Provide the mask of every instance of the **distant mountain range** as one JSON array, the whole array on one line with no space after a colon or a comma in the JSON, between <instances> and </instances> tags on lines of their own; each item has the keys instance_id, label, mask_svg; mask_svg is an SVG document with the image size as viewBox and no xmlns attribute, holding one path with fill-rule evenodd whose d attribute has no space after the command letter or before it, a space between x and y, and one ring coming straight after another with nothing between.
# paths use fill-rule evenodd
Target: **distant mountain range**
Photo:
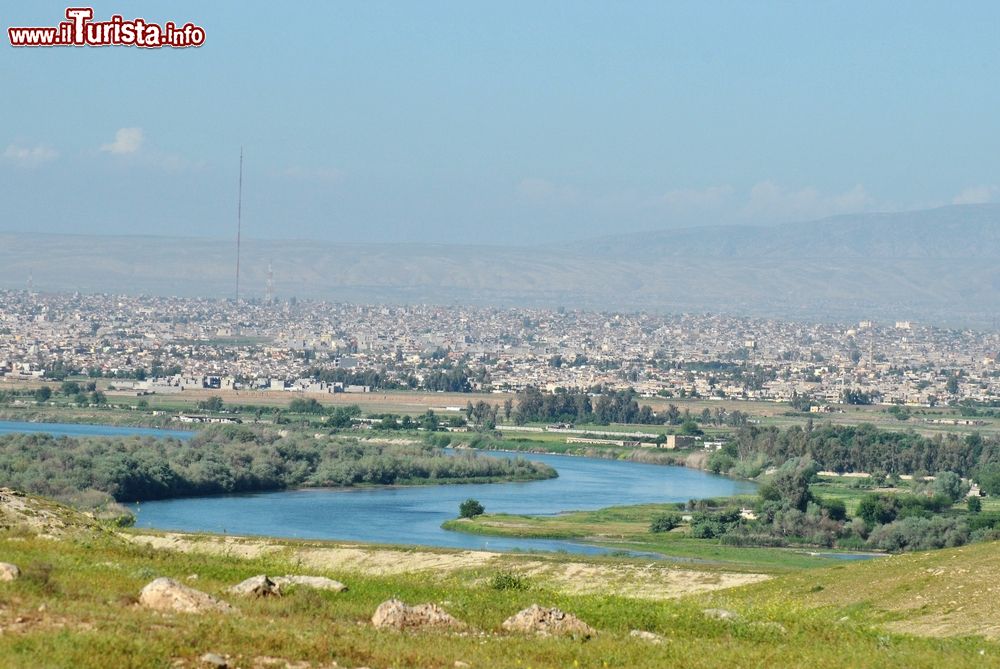
<instances>
[{"instance_id":1,"label":"distant mountain range","mask_svg":"<svg viewBox=\"0 0 1000 669\"><path fill-rule=\"evenodd\" d=\"M1000 204L958 205L910 212L843 215L806 223L785 224L770 227L730 226L703 227L606 237L574 244L573 248L582 251L650 256L687 256L737 258L884 258L903 259L930 258L1000 258Z\"/></svg>"},{"instance_id":2,"label":"distant mountain range","mask_svg":"<svg viewBox=\"0 0 1000 669\"><path fill-rule=\"evenodd\" d=\"M713 311L802 319L906 318L943 324L995 327L1000 311L1000 205L965 205L910 212L840 216L813 222L766 227L702 227L622 235L537 247L438 245L364 245L309 241L244 241L241 280L245 297L263 297L269 263L273 268L275 295L341 300L583 307L614 310ZM38 290L228 296L234 293L235 248L232 240L127 236L81 236L0 233L0 288L24 288L30 275Z\"/></svg>"}]
</instances>

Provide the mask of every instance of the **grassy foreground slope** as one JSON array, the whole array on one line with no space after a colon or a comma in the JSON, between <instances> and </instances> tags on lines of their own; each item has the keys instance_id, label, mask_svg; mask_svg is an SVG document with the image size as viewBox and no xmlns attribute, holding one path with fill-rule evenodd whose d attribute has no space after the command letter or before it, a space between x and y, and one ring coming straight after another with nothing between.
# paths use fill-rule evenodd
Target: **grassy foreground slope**
<instances>
[{"instance_id":1,"label":"grassy foreground slope","mask_svg":"<svg viewBox=\"0 0 1000 669\"><path fill-rule=\"evenodd\" d=\"M230 667L577 667L950 667L998 666L1000 645L977 637L928 637L898 632L905 624L954 606L931 592L969 586L991 545L795 574L740 588L657 600L570 588L572 581L552 578L537 566L595 581L616 574L623 584L657 582L655 571L674 572L673 567L636 562L585 561L577 557L499 556L301 542L112 533L58 505L0 492L0 560L19 564L24 575L0 586L0 667L198 667L206 651L229 656ZM410 603L435 602L476 630L471 633L420 632L402 633L374 629L368 621L379 603L395 595ZM169 614L150 611L136 604L140 588L157 576L169 576L233 603L237 613ZM526 636L501 631L504 618L535 602L572 612L599 631L590 641ZM279 598L243 600L227 593L226 587L258 573L326 575L345 582L351 589L340 594L297 589ZM870 589L884 578L894 579L893 593L930 597L927 611L896 607L885 611L865 602L883 597ZM984 608L962 633L976 633L971 627L995 630L996 610ZM658 645L629 635L634 628L660 634L664 640ZM739 617L727 620L706 615L704 609L723 606ZM511 589L496 588L498 573L516 573ZM318 560L323 551L355 556L355 560ZM391 554L384 569L369 568L378 553ZM914 631L939 634L953 630L923 628ZM610 591L629 592L612 582ZM916 569L904 569L908 559Z\"/></svg>"},{"instance_id":2,"label":"grassy foreground slope","mask_svg":"<svg viewBox=\"0 0 1000 669\"><path fill-rule=\"evenodd\" d=\"M794 598L799 606L817 609L846 610L891 630L934 637L976 635L996 640L1000 638L1000 544L990 542L928 552L894 555L869 562L793 574L769 583L740 589L737 600L770 607Z\"/></svg>"}]
</instances>

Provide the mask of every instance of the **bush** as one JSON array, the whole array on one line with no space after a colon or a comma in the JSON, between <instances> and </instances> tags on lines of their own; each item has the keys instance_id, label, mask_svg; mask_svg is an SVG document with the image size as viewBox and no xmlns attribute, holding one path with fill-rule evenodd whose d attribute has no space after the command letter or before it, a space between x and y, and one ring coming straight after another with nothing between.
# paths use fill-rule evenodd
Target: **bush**
<instances>
[{"instance_id":1,"label":"bush","mask_svg":"<svg viewBox=\"0 0 1000 669\"><path fill-rule=\"evenodd\" d=\"M485 513L485 507L477 500L470 498L461 503L459 507L459 513L461 518L468 518L470 519L482 514Z\"/></svg>"},{"instance_id":2,"label":"bush","mask_svg":"<svg viewBox=\"0 0 1000 669\"><path fill-rule=\"evenodd\" d=\"M668 532L681 525L681 516L676 513L663 513L653 517L650 526L650 532L657 533Z\"/></svg>"},{"instance_id":3,"label":"bush","mask_svg":"<svg viewBox=\"0 0 1000 669\"><path fill-rule=\"evenodd\" d=\"M968 526L959 519L940 516L930 518L909 517L875 528L870 535L867 543L869 547L892 552L936 549L940 548L960 546L968 542L970 535Z\"/></svg>"},{"instance_id":4,"label":"bush","mask_svg":"<svg viewBox=\"0 0 1000 669\"><path fill-rule=\"evenodd\" d=\"M707 463L707 469L716 474L721 474L729 472L736 465L736 459L721 451L714 451L709 457Z\"/></svg>"},{"instance_id":5,"label":"bush","mask_svg":"<svg viewBox=\"0 0 1000 669\"><path fill-rule=\"evenodd\" d=\"M504 570L494 573L489 582L489 587L498 591L522 591L528 589L528 582L526 577L511 571Z\"/></svg>"}]
</instances>

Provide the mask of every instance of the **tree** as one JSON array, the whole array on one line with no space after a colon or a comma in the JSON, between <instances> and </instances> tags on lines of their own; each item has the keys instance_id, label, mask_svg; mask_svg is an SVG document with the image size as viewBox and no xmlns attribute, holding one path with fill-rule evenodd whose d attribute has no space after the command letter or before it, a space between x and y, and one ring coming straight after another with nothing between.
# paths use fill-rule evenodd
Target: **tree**
<instances>
[{"instance_id":1,"label":"tree","mask_svg":"<svg viewBox=\"0 0 1000 669\"><path fill-rule=\"evenodd\" d=\"M950 375L946 383L946 390L951 394L957 394L959 390L959 380L957 374L952 374L954 375Z\"/></svg>"},{"instance_id":2,"label":"tree","mask_svg":"<svg viewBox=\"0 0 1000 669\"><path fill-rule=\"evenodd\" d=\"M223 404L222 398L217 396L213 396L204 401L199 401L197 406L199 410L217 412L222 410Z\"/></svg>"},{"instance_id":3,"label":"tree","mask_svg":"<svg viewBox=\"0 0 1000 669\"><path fill-rule=\"evenodd\" d=\"M33 394L36 402L41 403L48 401L51 397L52 393L51 389L47 386L43 386L35 390Z\"/></svg>"},{"instance_id":4,"label":"tree","mask_svg":"<svg viewBox=\"0 0 1000 669\"><path fill-rule=\"evenodd\" d=\"M80 393L81 388L78 382L72 381L66 381L61 384L60 389L60 393L64 395L76 395Z\"/></svg>"},{"instance_id":5,"label":"tree","mask_svg":"<svg viewBox=\"0 0 1000 669\"><path fill-rule=\"evenodd\" d=\"M979 484L983 492L994 497L1000 495L1000 464L995 463L991 463L980 468L976 475L976 480Z\"/></svg>"},{"instance_id":6,"label":"tree","mask_svg":"<svg viewBox=\"0 0 1000 669\"><path fill-rule=\"evenodd\" d=\"M690 436L699 436L703 434L703 432L694 420L686 420L681 426L678 432L678 434Z\"/></svg>"},{"instance_id":7,"label":"tree","mask_svg":"<svg viewBox=\"0 0 1000 669\"><path fill-rule=\"evenodd\" d=\"M982 502L979 496L974 495L967 498L967 508L969 513L976 514L980 513L982 510Z\"/></svg>"},{"instance_id":8,"label":"tree","mask_svg":"<svg viewBox=\"0 0 1000 669\"><path fill-rule=\"evenodd\" d=\"M466 518L470 519L483 514L485 510L484 506L477 500L470 498L460 504L459 509L460 518Z\"/></svg>"},{"instance_id":9,"label":"tree","mask_svg":"<svg viewBox=\"0 0 1000 669\"><path fill-rule=\"evenodd\" d=\"M419 421L419 426L423 429L430 432L436 432L439 427L439 420L432 410L428 409Z\"/></svg>"},{"instance_id":10,"label":"tree","mask_svg":"<svg viewBox=\"0 0 1000 669\"><path fill-rule=\"evenodd\" d=\"M858 506L857 515L864 520L869 528L893 522L896 518L900 509L900 504L894 495L873 494L864 496Z\"/></svg>"},{"instance_id":11,"label":"tree","mask_svg":"<svg viewBox=\"0 0 1000 669\"><path fill-rule=\"evenodd\" d=\"M956 473L949 471L943 471L936 474L933 486L934 492L945 496L953 503L958 501L962 495L962 484L961 477Z\"/></svg>"},{"instance_id":12,"label":"tree","mask_svg":"<svg viewBox=\"0 0 1000 669\"><path fill-rule=\"evenodd\" d=\"M289 411L293 413L300 413L321 414L325 412L323 405L318 402L315 398L296 398L291 401L289 405ZM219 404L221 409L221 398ZM220 398L211 398L215 400Z\"/></svg>"},{"instance_id":13,"label":"tree","mask_svg":"<svg viewBox=\"0 0 1000 669\"><path fill-rule=\"evenodd\" d=\"M809 488L810 481L814 478L816 471L814 463L807 459L800 460L794 459L789 461L779 469L768 483L761 487L759 495L763 501L771 501L780 502L782 507L805 511L812 498Z\"/></svg>"}]
</instances>

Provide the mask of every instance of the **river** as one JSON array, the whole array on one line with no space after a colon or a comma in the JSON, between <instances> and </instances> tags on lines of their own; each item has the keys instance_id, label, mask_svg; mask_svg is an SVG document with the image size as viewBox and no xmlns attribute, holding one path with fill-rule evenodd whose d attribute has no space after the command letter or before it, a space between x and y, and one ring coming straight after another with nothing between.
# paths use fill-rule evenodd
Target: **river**
<instances>
[{"instance_id":1,"label":"river","mask_svg":"<svg viewBox=\"0 0 1000 669\"><path fill-rule=\"evenodd\" d=\"M478 536L441 530L443 521L457 517L459 503L468 498L478 499L488 511L518 514L554 514L565 511L597 509L614 505L671 502L755 492L755 484L716 476L692 469L571 456L531 454L530 459L549 464L560 473L557 479L519 483L470 484L334 489L313 489L167 500L143 503L134 507L139 527L315 539L331 539L500 551L528 550L604 553L608 550L569 541ZM496 457L517 457L512 453L490 452Z\"/></svg>"},{"instance_id":2,"label":"river","mask_svg":"<svg viewBox=\"0 0 1000 669\"><path fill-rule=\"evenodd\" d=\"M549 464L560 473L557 479L519 483L471 484L295 490L249 494L223 495L145 502L132 506L139 527L173 530L314 539L328 539L502 551L564 551L582 553L606 553L608 549L568 541L477 536L442 530L440 524L457 516L459 503L468 498L478 499L488 511L521 514L555 514L563 511L596 509L616 505L679 502L695 498L718 497L755 492L756 484L716 476L694 469L571 456L531 454L525 457ZM0 422L0 432L43 432L71 436L123 436L127 435L189 437L193 433L143 428L73 424ZM495 457L516 457L520 454L489 452Z\"/></svg>"},{"instance_id":3,"label":"river","mask_svg":"<svg viewBox=\"0 0 1000 669\"><path fill-rule=\"evenodd\" d=\"M190 438L196 433L189 431L123 426L101 425L78 423L55 423L12 421L0 420L0 434L21 433L39 433L71 437L117 436L130 436L172 437L183 440Z\"/></svg>"}]
</instances>

